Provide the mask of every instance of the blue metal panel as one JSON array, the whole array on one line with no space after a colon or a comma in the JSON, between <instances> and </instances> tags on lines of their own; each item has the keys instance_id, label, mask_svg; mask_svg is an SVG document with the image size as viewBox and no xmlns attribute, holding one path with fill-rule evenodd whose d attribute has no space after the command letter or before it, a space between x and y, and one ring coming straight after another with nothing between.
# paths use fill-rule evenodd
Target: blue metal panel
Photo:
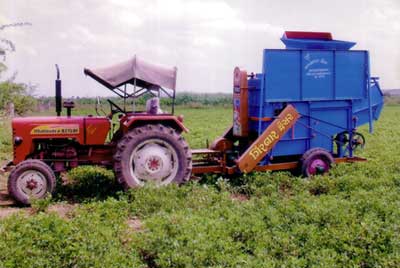
<instances>
[{"instance_id":1,"label":"blue metal panel","mask_svg":"<svg viewBox=\"0 0 400 268\"><path fill-rule=\"evenodd\" d=\"M295 102L297 103L292 103L292 104L295 108L302 116L298 121L298 122L294 127L294 137L297 138L309 138L309 131L307 127L305 127L309 125L309 118L307 117L309 114L309 103L307 102Z\"/></svg>"},{"instance_id":2,"label":"blue metal panel","mask_svg":"<svg viewBox=\"0 0 400 268\"><path fill-rule=\"evenodd\" d=\"M336 51L335 71L336 99L360 99L366 97L366 88L367 82L366 72L368 68L365 55L367 51Z\"/></svg>"},{"instance_id":3,"label":"blue metal panel","mask_svg":"<svg viewBox=\"0 0 400 268\"><path fill-rule=\"evenodd\" d=\"M293 50L264 50L264 68L266 77L265 78L265 101L291 101L300 99L300 55L299 51Z\"/></svg>"},{"instance_id":4,"label":"blue metal panel","mask_svg":"<svg viewBox=\"0 0 400 268\"><path fill-rule=\"evenodd\" d=\"M371 101L366 98L359 100L354 101L353 108L353 116L356 120L356 127L360 126L369 122L370 118L370 111L369 106L372 110L372 120L378 120L381 111L383 106L383 94L381 90L377 81L374 81L374 84L370 88L370 93Z\"/></svg>"},{"instance_id":5,"label":"blue metal panel","mask_svg":"<svg viewBox=\"0 0 400 268\"><path fill-rule=\"evenodd\" d=\"M301 155L306 151L307 151L308 146L307 145L307 139L303 139L291 140L292 139L287 140L283 139L273 148L270 154L270 155L274 157L279 156L297 155Z\"/></svg>"},{"instance_id":6,"label":"blue metal panel","mask_svg":"<svg viewBox=\"0 0 400 268\"><path fill-rule=\"evenodd\" d=\"M335 74L333 68L333 63L334 59L333 55L333 51L303 51L302 56L302 83L303 95L302 93L303 100L330 100L334 98L334 89L333 78Z\"/></svg>"},{"instance_id":7,"label":"blue metal panel","mask_svg":"<svg viewBox=\"0 0 400 268\"><path fill-rule=\"evenodd\" d=\"M310 148L316 147L320 147L332 152L333 148L333 144L332 140L336 134L344 131L345 130L352 130L351 121L349 125L350 106L348 107L331 107L333 108L327 107L323 109L311 109L311 118L310 127L312 128L310 144Z\"/></svg>"},{"instance_id":8,"label":"blue metal panel","mask_svg":"<svg viewBox=\"0 0 400 268\"><path fill-rule=\"evenodd\" d=\"M357 127L371 121L378 119L383 105L383 97L376 78L369 79L369 57L367 51L351 51L322 49L306 50L295 49L291 50L265 49L263 57L263 73L249 79L249 116L253 118L249 122L249 131L255 134L259 134L267 128L271 121L261 121L260 118L274 118L286 104L292 104L301 115L294 127L279 141L268 156L277 156L300 155L309 149L315 147L321 147L333 153L334 147L334 137L339 133L346 131L350 133Z\"/></svg>"}]
</instances>

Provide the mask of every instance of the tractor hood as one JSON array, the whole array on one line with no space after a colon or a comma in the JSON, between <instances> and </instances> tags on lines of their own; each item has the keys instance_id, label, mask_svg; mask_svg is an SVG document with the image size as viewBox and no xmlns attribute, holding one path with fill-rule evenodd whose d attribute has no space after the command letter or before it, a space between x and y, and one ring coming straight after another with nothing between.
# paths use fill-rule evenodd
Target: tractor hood
<instances>
[{"instance_id":1,"label":"tractor hood","mask_svg":"<svg viewBox=\"0 0 400 268\"><path fill-rule=\"evenodd\" d=\"M106 141L107 135L110 129L110 121L108 118L99 116L73 116L69 117L61 116L47 116L43 117L30 117L12 118L14 158L13 163L17 164L25 159L34 152L35 146L35 142L42 141L47 141L59 139L63 140L67 139L72 140L81 145L103 145Z\"/></svg>"},{"instance_id":2,"label":"tractor hood","mask_svg":"<svg viewBox=\"0 0 400 268\"><path fill-rule=\"evenodd\" d=\"M135 55L134 57L128 60L108 67L91 69L85 68L84 73L88 75L108 88L112 90L120 86L128 83L131 84L135 84L140 87L147 88L153 86L164 87L170 89L175 90L176 83L177 67L166 67L151 63L140 58Z\"/></svg>"}]
</instances>

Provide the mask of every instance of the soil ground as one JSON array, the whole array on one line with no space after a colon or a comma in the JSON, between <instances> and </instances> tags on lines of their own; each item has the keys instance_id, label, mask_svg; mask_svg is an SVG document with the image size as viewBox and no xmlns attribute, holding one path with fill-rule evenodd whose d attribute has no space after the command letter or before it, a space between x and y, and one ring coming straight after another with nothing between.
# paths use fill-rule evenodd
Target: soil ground
<instances>
[{"instance_id":1,"label":"soil ground","mask_svg":"<svg viewBox=\"0 0 400 268\"><path fill-rule=\"evenodd\" d=\"M4 174L0 176L0 219L11 215L18 212L26 213L28 215L33 213L33 209L29 207L23 207L18 205L8 193L7 188L7 184L6 177ZM63 218L68 218L70 212L78 205L74 204L66 204L60 203L58 204L50 205L46 211L50 213L53 212L57 214Z\"/></svg>"}]
</instances>

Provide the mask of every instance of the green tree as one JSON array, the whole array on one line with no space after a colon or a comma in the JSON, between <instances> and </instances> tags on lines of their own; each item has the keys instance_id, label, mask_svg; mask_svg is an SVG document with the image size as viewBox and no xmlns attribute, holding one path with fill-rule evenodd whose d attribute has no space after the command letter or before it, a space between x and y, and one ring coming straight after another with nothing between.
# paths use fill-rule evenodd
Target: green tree
<instances>
[{"instance_id":1,"label":"green tree","mask_svg":"<svg viewBox=\"0 0 400 268\"><path fill-rule=\"evenodd\" d=\"M2 76L8 68L5 63L7 54L15 52L16 50L14 43L10 40L6 38L0 37L0 56L2 57L2 61L0 63L0 111L3 112L6 107L9 103L14 103L15 113L21 115L29 111L33 111L36 106L36 101L32 94L34 90L34 86L28 84L15 82L16 72L9 78L3 80ZM17 27L21 26L30 25L30 23L11 23L13 24L0 25L0 31L10 27Z\"/></svg>"},{"instance_id":2,"label":"green tree","mask_svg":"<svg viewBox=\"0 0 400 268\"><path fill-rule=\"evenodd\" d=\"M22 83L17 83L10 81L6 81L4 82L0 82L0 106L3 112L9 103L14 103L15 114L22 115L27 112L32 111L36 108L36 100L31 94L33 87L29 85Z\"/></svg>"}]
</instances>

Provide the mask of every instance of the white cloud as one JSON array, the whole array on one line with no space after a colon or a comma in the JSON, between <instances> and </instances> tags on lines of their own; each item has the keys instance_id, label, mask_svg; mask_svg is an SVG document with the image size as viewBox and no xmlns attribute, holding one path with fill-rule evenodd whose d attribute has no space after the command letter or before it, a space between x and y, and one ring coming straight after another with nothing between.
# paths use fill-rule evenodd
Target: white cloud
<instances>
[{"instance_id":1,"label":"white cloud","mask_svg":"<svg viewBox=\"0 0 400 268\"><path fill-rule=\"evenodd\" d=\"M119 14L115 17L116 21L117 21L123 25L130 28L136 28L143 25L143 19L138 16L132 12L131 12L127 10L123 10L119 12Z\"/></svg>"},{"instance_id":2,"label":"white cloud","mask_svg":"<svg viewBox=\"0 0 400 268\"><path fill-rule=\"evenodd\" d=\"M147 12L156 16L155 18L161 19L178 20L196 22L204 20L213 20L220 19L226 17L231 17L235 15L235 11L224 1L196 1L174 0L168 1L159 1L151 8L146 8Z\"/></svg>"},{"instance_id":3,"label":"white cloud","mask_svg":"<svg viewBox=\"0 0 400 268\"><path fill-rule=\"evenodd\" d=\"M27 54L30 57L34 57L39 55L38 51L35 48L25 45L17 47L20 49L21 49L22 52Z\"/></svg>"},{"instance_id":4,"label":"white cloud","mask_svg":"<svg viewBox=\"0 0 400 268\"><path fill-rule=\"evenodd\" d=\"M60 39L64 42L68 42L69 43L69 47L74 49L75 51L79 48L81 48L85 45L89 43L96 43L100 41L100 40L99 36L95 34L90 30L86 27L81 25L73 25L73 26L68 29L69 30L57 32L55 36L59 39Z\"/></svg>"},{"instance_id":5,"label":"white cloud","mask_svg":"<svg viewBox=\"0 0 400 268\"><path fill-rule=\"evenodd\" d=\"M193 39L193 43L195 46L204 47L202 46L220 47L224 46L224 42L219 38L212 36L198 36Z\"/></svg>"},{"instance_id":6,"label":"white cloud","mask_svg":"<svg viewBox=\"0 0 400 268\"><path fill-rule=\"evenodd\" d=\"M76 38L76 39L86 43L87 42L93 43L97 41L97 35L93 34L89 29L84 26L80 25L74 25L72 29L70 30L70 34Z\"/></svg>"},{"instance_id":7,"label":"white cloud","mask_svg":"<svg viewBox=\"0 0 400 268\"><path fill-rule=\"evenodd\" d=\"M111 16L116 18L121 17L124 22L131 23L135 26L140 26L145 21L176 21L184 23L183 28L187 25L194 27L200 23L222 20L229 20L237 15L236 11L225 2L223 1L200 1L196 0L192 1L182 0L156 1L148 1L144 2L125 0L108 0L108 4L103 7Z\"/></svg>"},{"instance_id":8,"label":"white cloud","mask_svg":"<svg viewBox=\"0 0 400 268\"><path fill-rule=\"evenodd\" d=\"M56 35L57 37L63 40L67 39L68 38L68 34L65 32L58 32Z\"/></svg>"},{"instance_id":9,"label":"white cloud","mask_svg":"<svg viewBox=\"0 0 400 268\"><path fill-rule=\"evenodd\" d=\"M10 20L4 15L0 14L0 25L6 24L10 22Z\"/></svg>"},{"instance_id":10,"label":"white cloud","mask_svg":"<svg viewBox=\"0 0 400 268\"><path fill-rule=\"evenodd\" d=\"M111 6L115 6L116 8L131 9L136 9L136 10L143 7L143 2L132 0L108 0L108 2Z\"/></svg>"},{"instance_id":11,"label":"white cloud","mask_svg":"<svg viewBox=\"0 0 400 268\"><path fill-rule=\"evenodd\" d=\"M372 66L375 74L381 75L383 87L396 87L400 82L398 74L400 61L396 46L400 41L400 8L398 0L363 0L358 4L344 0L339 0L328 7L319 0L305 6L303 2L290 0L272 1L207 0L112 0L56 1L52 0L30 1L0 0L5 2L5 11L0 13L0 22L19 21L23 18L33 23L33 27L22 27L10 28L0 34L16 43L18 51L10 56L10 61L20 73L19 78L23 81L39 82L43 86L38 90L53 95L53 83L47 74L53 72L54 60L62 64L65 75L64 79L70 78L68 89L76 95L82 86L82 66L105 66L125 59L136 53L152 61L177 66L179 70L178 88L213 91L230 90L232 69L237 64L257 73L261 70L262 52L263 48L282 48L279 38L285 30L301 30L330 31L339 39L358 41L357 48L370 50ZM38 52L42 61L28 60Z\"/></svg>"}]
</instances>

